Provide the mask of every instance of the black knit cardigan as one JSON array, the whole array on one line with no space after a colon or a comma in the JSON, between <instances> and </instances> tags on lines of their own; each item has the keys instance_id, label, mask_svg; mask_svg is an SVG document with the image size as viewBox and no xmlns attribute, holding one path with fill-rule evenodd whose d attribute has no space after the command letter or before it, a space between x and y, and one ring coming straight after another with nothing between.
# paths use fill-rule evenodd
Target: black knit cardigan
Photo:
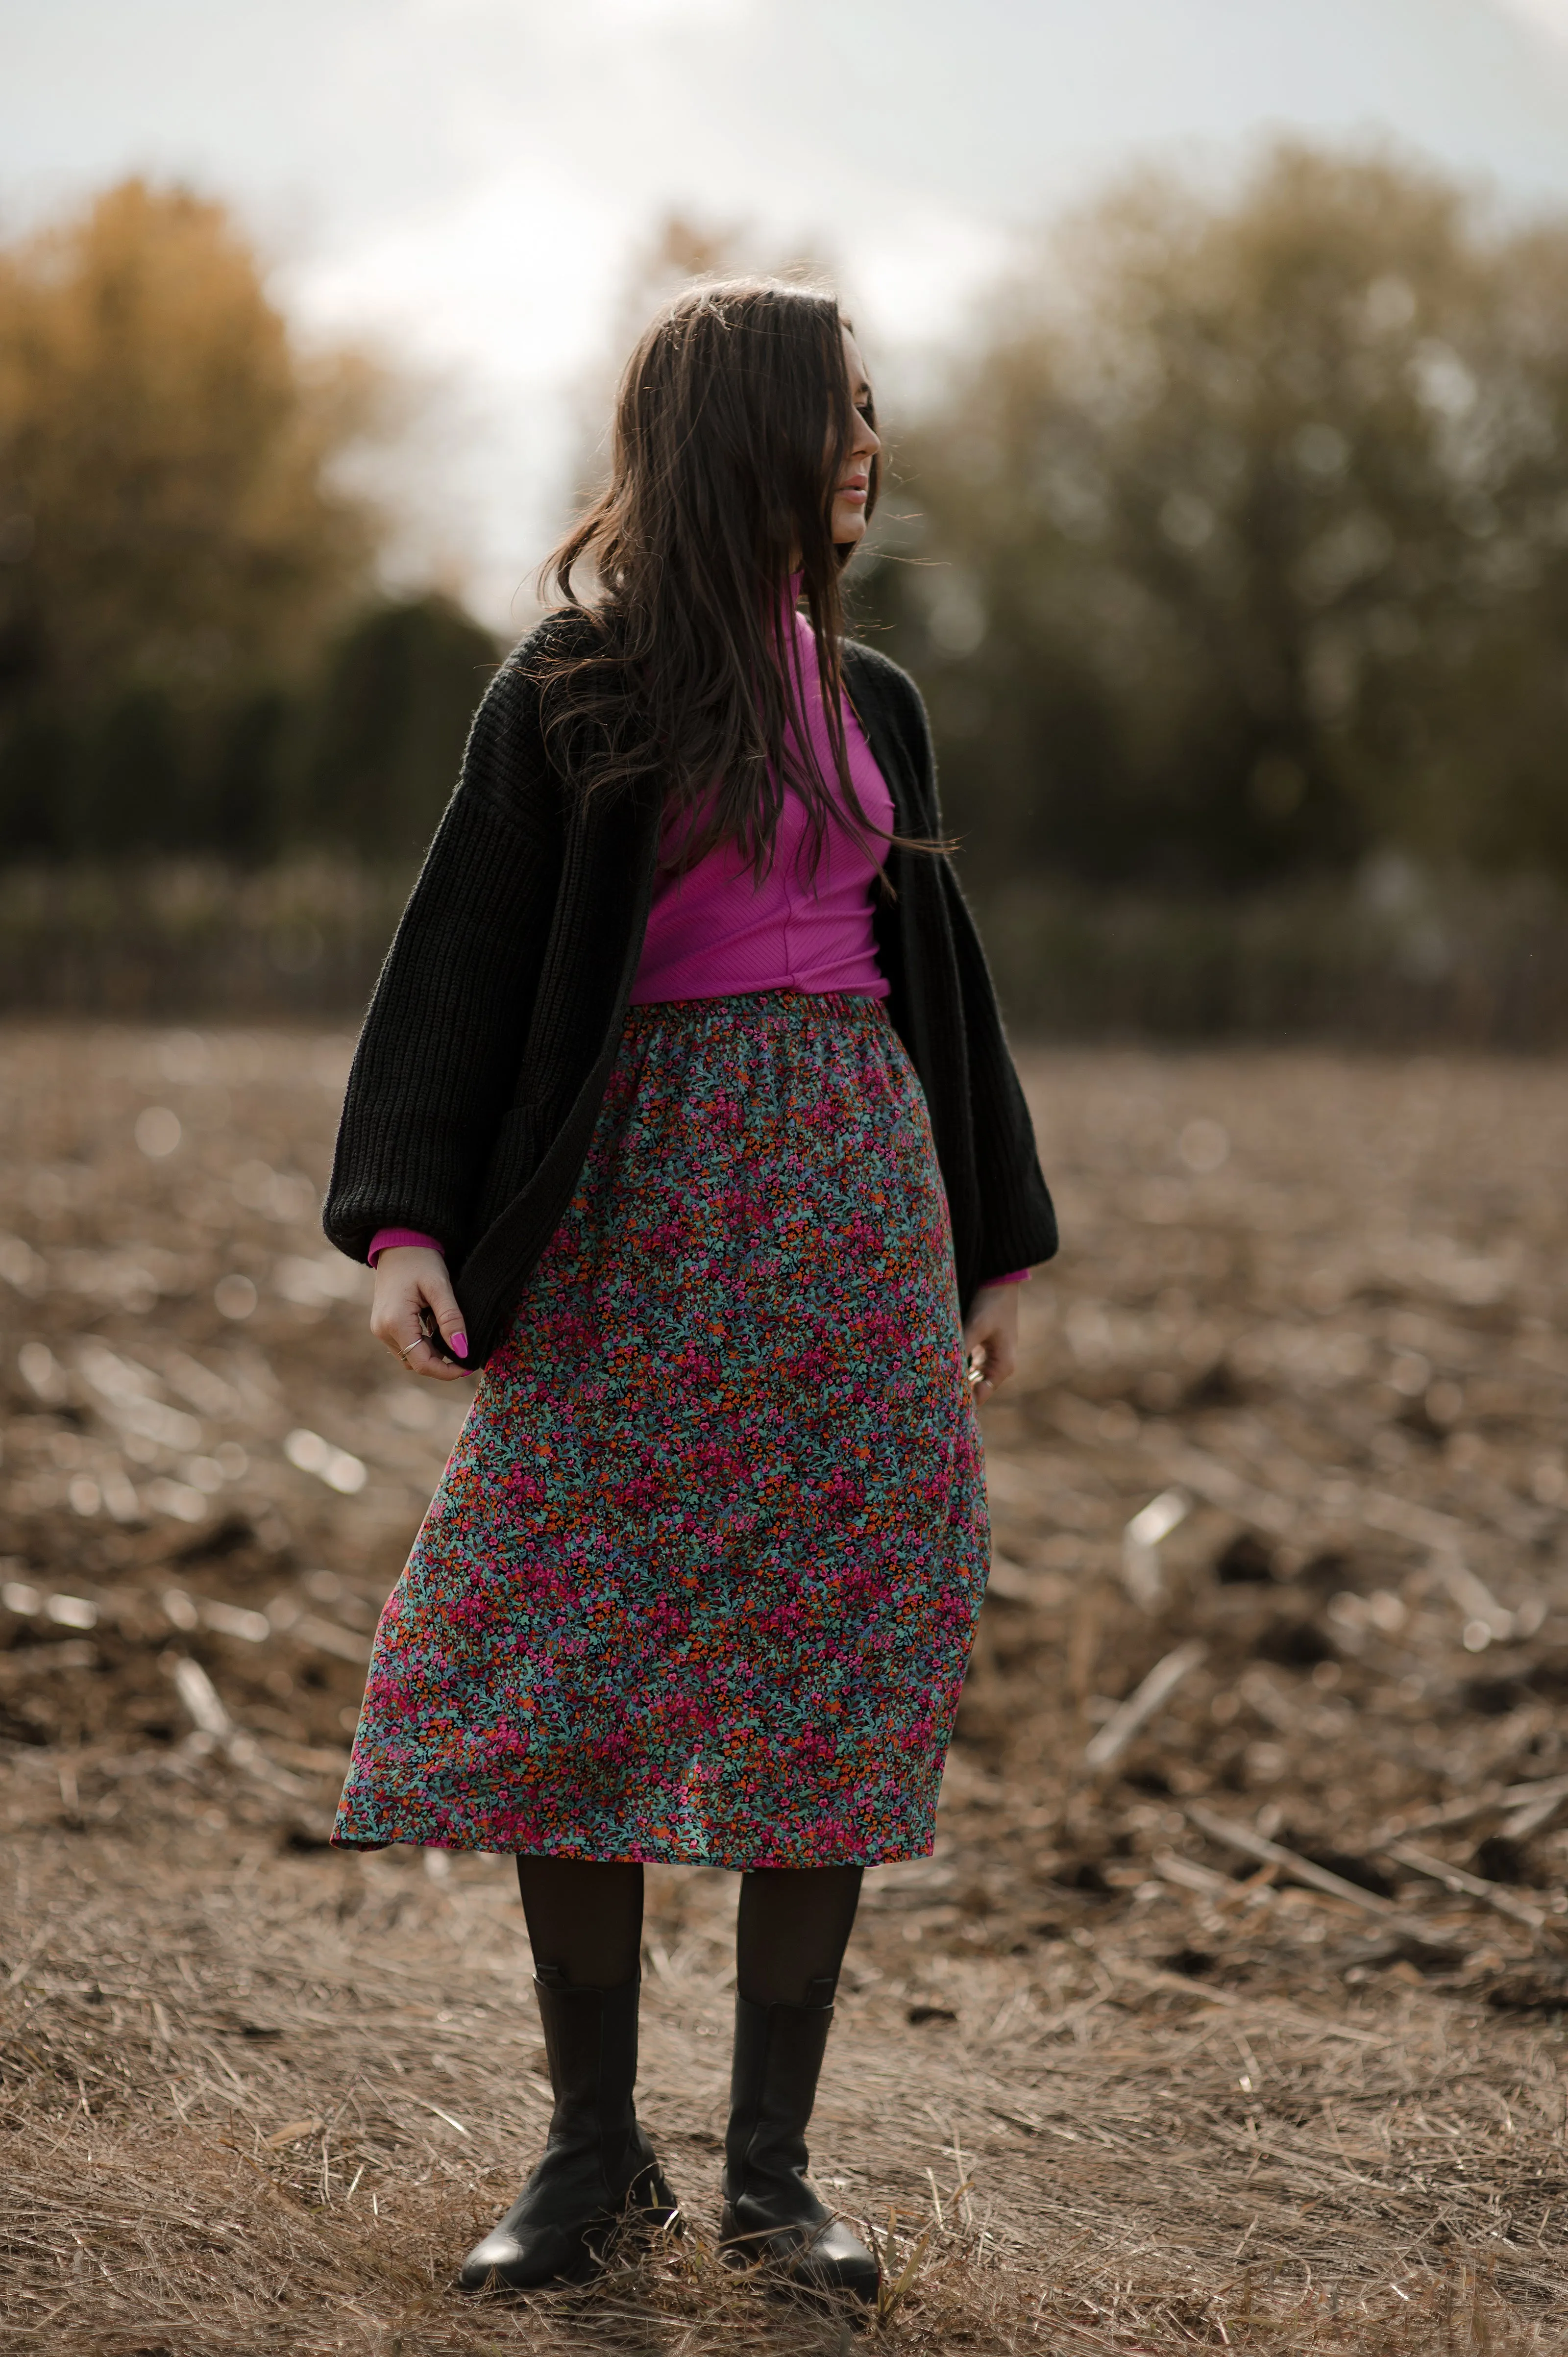
<instances>
[{"instance_id":1,"label":"black knit cardigan","mask_svg":"<svg viewBox=\"0 0 1568 2357\"><path fill-rule=\"evenodd\" d=\"M458 780L386 958L360 1035L346 1093L323 1226L334 1245L360 1261L380 1228L406 1226L443 1239L475 1367L493 1353L579 1178L622 1033L653 890L662 794L658 780L584 795L557 770L544 748L534 656L546 636L581 626L555 617L522 643L496 675L475 716ZM950 1211L960 1299L965 1311L982 1282L1050 1257L1057 1246L1057 1225L978 936L946 857L893 849L886 868L896 893L875 908L875 931L893 1022L924 1088ZM845 687L891 791L898 834L940 834L932 747L922 701L911 679L879 652L850 641L843 652Z\"/></svg>"}]
</instances>

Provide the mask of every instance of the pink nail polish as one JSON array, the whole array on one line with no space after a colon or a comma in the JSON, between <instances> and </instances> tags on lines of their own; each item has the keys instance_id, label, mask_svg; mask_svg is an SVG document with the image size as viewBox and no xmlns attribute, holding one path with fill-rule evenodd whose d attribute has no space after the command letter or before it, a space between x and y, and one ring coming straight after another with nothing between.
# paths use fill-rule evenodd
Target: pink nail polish
<instances>
[{"instance_id":1,"label":"pink nail polish","mask_svg":"<svg viewBox=\"0 0 1568 2357\"><path fill-rule=\"evenodd\" d=\"M458 1356L467 1358L468 1347L466 1333L458 1329L451 1338L451 1347Z\"/></svg>"}]
</instances>

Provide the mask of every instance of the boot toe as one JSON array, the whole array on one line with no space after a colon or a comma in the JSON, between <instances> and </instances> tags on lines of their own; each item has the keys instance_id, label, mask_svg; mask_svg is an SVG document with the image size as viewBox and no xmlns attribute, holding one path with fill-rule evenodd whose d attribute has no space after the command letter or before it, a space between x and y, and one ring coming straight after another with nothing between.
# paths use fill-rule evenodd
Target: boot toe
<instances>
[{"instance_id":1,"label":"boot toe","mask_svg":"<svg viewBox=\"0 0 1568 2357\"><path fill-rule=\"evenodd\" d=\"M496 2285L522 2289L585 2279L601 2264L606 2245L618 2234L644 2235L660 2231L680 2233L682 2225L678 2203L646 2138L640 2138L645 2158L616 2208L606 2208L586 2201L562 2218L539 2214L547 2188L528 2192L469 2253L458 2274L459 2288L474 2292Z\"/></svg>"},{"instance_id":2,"label":"boot toe","mask_svg":"<svg viewBox=\"0 0 1568 2357\"><path fill-rule=\"evenodd\" d=\"M876 2301L881 2279L877 2261L843 2221L833 2220L789 2259L787 2271L792 2279L813 2289L848 2294L868 2304Z\"/></svg>"},{"instance_id":3,"label":"boot toe","mask_svg":"<svg viewBox=\"0 0 1568 2357\"><path fill-rule=\"evenodd\" d=\"M721 2229L721 2251L727 2264L737 2267L765 2266L801 2289L821 2293L845 2294L870 2304L877 2298L882 2276L875 2258L843 2221L824 2213L790 2222L763 2221L726 2207Z\"/></svg>"},{"instance_id":4,"label":"boot toe","mask_svg":"<svg viewBox=\"0 0 1568 2357\"><path fill-rule=\"evenodd\" d=\"M480 2291L495 2284L510 2282L512 2270L522 2256L513 2238L500 2233L492 2233L475 2245L463 2262L458 2277L459 2287L466 2292Z\"/></svg>"},{"instance_id":5,"label":"boot toe","mask_svg":"<svg viewBox=\"0 0 1568 2357\"><path fill-rule=\"evenodd\" d=\"M548 2229L517 2233L497 2228L474 2247L464 2260L457 2281L464 2291L480 2291L498 2285L519 2289L538 2288L552 2282L578 2280L593 2269L595 2260L585 2229Z\"/></svg>"}]
</instances>

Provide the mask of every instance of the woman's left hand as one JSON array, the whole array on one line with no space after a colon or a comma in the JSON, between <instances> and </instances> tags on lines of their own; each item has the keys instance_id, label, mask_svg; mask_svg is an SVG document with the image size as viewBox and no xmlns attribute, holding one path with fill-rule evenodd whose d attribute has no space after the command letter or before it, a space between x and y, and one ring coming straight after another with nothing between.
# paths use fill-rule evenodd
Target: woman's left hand
<instances>
[{"instance_id":1,"label":"woman's left hand","mask_svg":"<svg viewBox=\"0 0 1568 2357\"><path fill-rule=\"evenodd\" d=\"M983 1286L976 1296L963 1328L966 1363L975 1402L981 1404L1015 1372L1017 1357L1018 1309L1018 1285L1012 1283Z\"/></svg>"}]
</instances>

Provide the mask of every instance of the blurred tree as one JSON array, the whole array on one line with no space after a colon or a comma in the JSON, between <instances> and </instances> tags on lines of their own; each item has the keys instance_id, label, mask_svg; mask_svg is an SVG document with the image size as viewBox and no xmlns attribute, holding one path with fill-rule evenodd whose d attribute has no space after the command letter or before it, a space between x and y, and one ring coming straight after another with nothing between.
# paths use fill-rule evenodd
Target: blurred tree
<instances>
[{"instance_id":1,"label":"blurred tree","mask_svg":"<svg viewBox=\"0 0 1568 2357\"><path fill-rule=\"evenodd\" d=\"M424 851L453 787L472 715L496 666L499 650L493 638L448 599L434 597L375 609L355 622L331 653L309 724L309 745L302 765L302 792L289 830L296 838L331 842L388 863L414 859Z\"/></svg>"},{"instance_id":2,"label":"blurred tree","mask_svg":"<svg viewBox=\"0 0 1568 2357\"><path fill-rule=\"evenodd\" d=\"M333 461L376 423L386 389L369 362L346 352L306 361L265 296L255 257L220 204L133 179L100 197L80 218L0 253L0 554L5 557L0 633L8 677L93 695L106 678L136 680L201 696L225 673L267 668L307 654L324 621L363 587L377 538L375 517L333 487Z\"/></svg>"},{"instance_id":3,"label":"blurred tree","mask_svg":"<svg viewBox=\"0 0 1568 2357\"><path fill-rule=\"evenodd\" d=\"M102 703L80 737L69 818L75 845L90 845L95 854L111 858L143 850L174 850L187 845L192 837L190 746L182 716L167 690L158 683L144 683L124 687L119 694Z\"/></svg>"},{"instance_id":4,"label":"blurred tree","mask_svg":"<svg viewBox=\"0 0 1568 2357\"><path fill-rule=\"evenodd\" d=\"M351 352L304 356L264 292L257 261L222 205L133 179L103 194L73 220L0 251L0 837L20 849L109 852L205 839L236 823L206 809L220 713L307 672L324 635L367 590L381 529L372 509L337 487L337 463L361 437L392 423L388 380Z\"/></svg>"},{"instance_id":5,"label":"blurred tree","mask_svg":"<svg viewBox=\"0 0 1568 2357\"><path fill-rule=\"evenodd\" d=\"M212 740L209 785L199 838L209 847L247 866L260 863L290 846L294 797L291 791L301 719L298 700L274 684L243 696L220 716Z\"/></svg>"},{"instance_id":6,"label":"blurred tree","mask_svg":"<svg viewBox=\"0 0 1568 2357\"><path fill-rule=\"evenodd\" d=\"M886 528L870 600L929 687L951 813L980 877L1030 868L1231 883L1349 860L1378 842L1507 866L1548 859L1568 871L1568 223L1498 230L1472 194L1420 167L1286 145L1273 151L1233 201L1207 200L1167 178L1142 177L1072 223L998 294L946 390L899 444L906 522Z\"/></svg>"},{"instance_id":7,"label":"blurred tree","mask_svg":"<svg viewBox=\"0 0 1568 2357\"><path fill-rule=\"evenodd\" d=\"M354 353L303 356L264 292L256 259L220 204L130 180L62 226L0 253L0 845L10 856L106 856L200 846L254 862L302 840L341 842L392 861L417 854L450 790L469 718L496 653L492 640L445 598L366 606L382 527L374 509L339 488L339 461L363 438L393 424L393 386Z\"/></svg>"}]
</instances>

